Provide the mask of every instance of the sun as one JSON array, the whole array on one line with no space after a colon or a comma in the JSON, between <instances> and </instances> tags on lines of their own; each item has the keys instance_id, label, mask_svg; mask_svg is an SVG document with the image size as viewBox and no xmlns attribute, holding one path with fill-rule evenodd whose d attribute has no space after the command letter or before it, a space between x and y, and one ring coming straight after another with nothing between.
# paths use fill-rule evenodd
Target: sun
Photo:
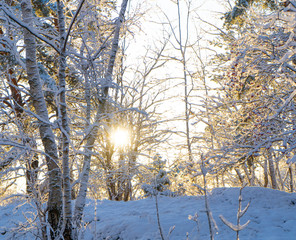
<instances>
[{"instance_id":1,"label":"sun","mask_svg":"<svg viewBox=\"0 0 296 240\"><path fill-rule=\"evenodd\" d=\"M111 134L111 141L114 145L115 147L122 148L128 146L130 141L130 135L128 130L123 128L116 128Z\"/></svg>"}]
</instances>

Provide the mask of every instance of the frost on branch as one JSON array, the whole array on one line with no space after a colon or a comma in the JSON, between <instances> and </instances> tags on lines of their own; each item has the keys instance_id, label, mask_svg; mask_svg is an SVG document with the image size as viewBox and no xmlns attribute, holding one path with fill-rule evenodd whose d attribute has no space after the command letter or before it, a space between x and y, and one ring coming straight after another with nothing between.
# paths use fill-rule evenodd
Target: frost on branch
<instances>
[{"instance_id":1,"label":"frost on branch","mask_svg":"<svg viewBox=\"0 0 296 240\"><path fill-rule=\"evenodd\" d=\"M236 225L230 222L221 215L219 217L223 223L231 229L236 232L236 240L239 240L239 231L240 231L246 228L250 222L250 220L248 220L245 224L241 225L240 222L240 220L244 215L247 211L249 207L250 203L250 202L248 203L246 207L242 210L242 189L246 186L242 186L244 187L240 188L239 201L239 205L237 213L237 223Z\"/></svg>"},{"instance_id":2,"label":"frost on branch","mask_svg":"<svg viewBox=\"0 0 296 240\"><path fill-rule=\"evenodd\" d=\"M250 221L249 219L245 224L241 225L235 225L224 218L223 215L221 215L219 216L223 223L233 230L234 231L236 231L237 232L242 230L246 228Z\"/></svg>"},{"instance_id":3,"label":"frost on branch","mask_svg":"<svg viewBox=\"0 0 296 240\"><path fill-rule=\"evenodd\" d=\"M296 155L295 155L287 160L287 164L291 163L295 163L296 161Z\"/></svg>"}]
</instances>

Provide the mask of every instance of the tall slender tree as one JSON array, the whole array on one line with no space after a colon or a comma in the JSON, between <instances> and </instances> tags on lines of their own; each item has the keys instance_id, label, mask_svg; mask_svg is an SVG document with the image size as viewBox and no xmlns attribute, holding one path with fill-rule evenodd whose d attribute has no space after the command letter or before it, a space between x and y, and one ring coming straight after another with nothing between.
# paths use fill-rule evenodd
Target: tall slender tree
<instances>
[{"instance_id":1,"label":"tall slender tree","mask_svg":"<svg viewBox=\"0 0 296 240\"><path fill-rule=\"evenodd\" d=\"M24 42L26 46L26 65L28 80L30 87L30 93L39 123L39 131L42 141L44 147L49 175L49 188L48 211L48 218L52 229L51 233L52 239L60 235L60 229L63 209L62 190L62 180L61 171L58 164L58 153L54 135L50 123L46 104L42 88L36 57L36 42L35 37L28 29L24 29ZM23 19L24 23L28 26L33 25L32 22L33 17L32 6L30 0L24 0L21 4Z\"/></svg>"}]
</instances>

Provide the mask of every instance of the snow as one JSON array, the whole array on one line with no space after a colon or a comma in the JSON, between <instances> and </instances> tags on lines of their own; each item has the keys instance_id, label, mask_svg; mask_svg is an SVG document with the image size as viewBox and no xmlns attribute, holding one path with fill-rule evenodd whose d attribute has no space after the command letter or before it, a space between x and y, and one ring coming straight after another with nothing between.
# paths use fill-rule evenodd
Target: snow
<instances>
[{"instance_id":1,"label":"snow","mask_svg":"<svg viewBox=\"0 0 296 240\"><path fill-rule=\"evenodd\" d=\"M85 227L80 233L79 239L83 239L87 240L96 239L101 240L105 239L112 240L118 239L127 240L156 240L161 239L158 228L155 203L155 198L149 198L140 200L127 202L103 201L88 200L85 211L84 217ZM295 239L296 233L296 194L283 192L275 190L257 187L247 187L243 189L242 195L243 199L242 204L243 209L250 201L250 206L247 212L241 219L241 226L250 220L249 224L245 229L240 232L240 239L269 240L288 240ZM204 196L191 196L173 197L159 196L158 201L161 226L166 239L175 240L185 240L187 236L189 240L200 239L210 239L206 214L204 207ZM0 208L0 239L35 239L34 234L37 231L29 225L26 228L26 217L32 219L35 213L33 205L28 203L21 205L19 200L14 202ZM209 195L209 202L212 213L219 229L218 233L215 235L215 239L222 240L227 240L236 239L236 233L224 224L219 217L220 214L229 222L236 224L236 219L238 204L239 188L216 188ZM192 220L197 213L196 222ZM169 234L170 229L174 230Z\"/></svg>"}]
</instances>

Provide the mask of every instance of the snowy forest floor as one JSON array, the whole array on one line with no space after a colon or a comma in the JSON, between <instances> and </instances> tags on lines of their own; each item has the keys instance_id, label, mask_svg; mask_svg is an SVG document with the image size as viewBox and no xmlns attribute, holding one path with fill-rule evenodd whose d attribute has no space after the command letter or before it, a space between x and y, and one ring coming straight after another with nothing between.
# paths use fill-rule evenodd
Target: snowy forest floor
<instances>
[{"instance_id":1,"label":"snowy forest floor","mask_svg":"<svg viewBox=\"0 0 296 240\"><path fill-rule=\"evenodd\" d=\"M155 198L148 198L140 200L127 202L118 202L105 200L99 201L88 200L84 216L85 227L80 233L79 239L92 240L137 240L156 240L161 239L158 228L155 202ZM241 225L250 220L249 226L240 232L240 240L291 240L296 239L296 194L283 192L275 190L256 187L245 187L242 192L243 200L242 205L243 209L250 201L250 206L247 212L241 220ZM204 196L188 197L169 197L159 196L158 201L161 226L166 240L181 240L185 239L194 240L205 240L210 239L207 217L205 210ZM33 219L35 212L32 203L20 204L20 200L0 207L0 239L36 239L36 228L34 228L34 222L28 225L27 220ZM236 239L236 234L220 220L219 215L223 215L227 220L235 224L238 206L239 188L217 188L212 191L209 197L210 207L218 227L218 232L214 238L218 240L232 240ZM190 216L196 215L197 217L195 222ZM170 228L172 231L169 235Z\"/></svg>"}]
</instances>

